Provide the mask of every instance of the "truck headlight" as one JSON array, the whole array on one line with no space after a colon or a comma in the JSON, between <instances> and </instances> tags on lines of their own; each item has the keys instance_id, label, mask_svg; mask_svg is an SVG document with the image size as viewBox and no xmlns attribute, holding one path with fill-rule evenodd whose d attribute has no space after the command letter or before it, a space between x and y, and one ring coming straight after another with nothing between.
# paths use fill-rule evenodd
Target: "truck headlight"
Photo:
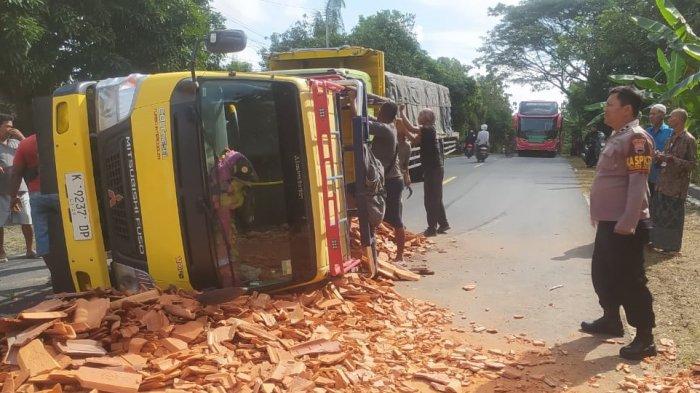
<instances>
[{"instance_id":1,"label":"truck headlight","mask_svg":"<svg viewBox=\"0 0 700 393\"><path fill-rule=\"evenodd\" d=\"M146 76L142 74L132 74L128 76L106 79L98 82L96 86L97 106L97 121L98 131L103 131L128 117L132 111L134 98L138 87Z\"/></svg>"}]
</instances>

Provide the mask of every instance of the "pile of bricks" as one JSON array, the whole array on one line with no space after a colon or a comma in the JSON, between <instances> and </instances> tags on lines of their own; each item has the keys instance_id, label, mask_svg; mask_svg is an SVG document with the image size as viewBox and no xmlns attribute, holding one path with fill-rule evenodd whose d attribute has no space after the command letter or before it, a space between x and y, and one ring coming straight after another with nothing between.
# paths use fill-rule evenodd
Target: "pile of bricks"
<instances>
[{"instance_id":1,"label":"pile of bricks","mask_svg":"<svg viewBox=\"0 0 700 393\"><path fill-rule=\"evenodd\" d=\"M1 392L100 392L123 393L146 392L242 392L246 393L303 392L416 392L428 390L453 393L473 389L481 382L494 382L496 391L540 391L562 389L562 382L553 376L539 375L530 368L555 362L552 350L533 342L528 350L519 353L475 346L451 336L462 330L448 326L453 315L431 303L399 296L389 280L370 280L356 274L349 274L318 289L295 293L272 295L253 293L216 304L202 302L202 294L171 289L166 291L155 289L128 296L108 290L57 296L22 312L13 318L0 318L3 364L0 368ZM676 378L682 388L668 391L681 392L691 391L692 375ZM511 340L529 344L523 337L511 336ZM662 386L677 386L664 379Z\"/></svg>"},{"instance_id":2,"label":"pile of bricks","mask_svg":"<svg viewBox=\"0 0 700 393\"><path fill-rule=\"evenodd\" d=\"M392 264L396 257L397 248L393 231L386 224L382 223L378 227L375 232L375 240L379 269L379 273L381 277L394 280L417 281L420 279L420 275L411 272L407 270ZM406 237L404 245L404 259L409 260L417 258L426 258L424 256L434 243L421 234L416 234L406 230ZM351 253L354 258L362 258L362 254L359 228L355 219L351 223L350 239L351 237Z\"/></svg>"},{"instance_id":3,"label":"pile of bricks","mask_svg":"<svg viewBox=\"0 0 700 393\"><path fill-rule=\"evenodd\" d=\"M431 304L403 298L394 292L389 282L372 281L357 275L351 274L322 288L309 292L271 296L264 294L245 295L224 303L206 305L199 302L195 293L172 290L163 292L156 289L125 297L112 291L99 291L54 297L22 312L14 318L0 318L0 330L4 337L2 351L4 363L0 370L1 392L30 392L95 391L121 393L144 391L258 392L307 391L319 392L400 390L404 380L410 379L410 373L418 371L420 359L433 358L428 351L410 349L421 336L427 344L438 339L442 326L450 320L445 311Z\"/></svg>"},{"instance_id":4,"label":"pile of bricks","mask_svg":"<svg viewBox=\"0 0 700 393\"><path fill-rule=\"evenodd\" d=\"M649 370L653 365L654 360L647 358L642 364L642 369L645 370L643 376L638 376L633 373L627 367L622 367L622 371L626 373L623 379L618 382L618 389L627 392L659 392L682 393L689 393L700 392L700 361L695 362L688 370L683 370L677 373L663 376L657 375Z\"/></svg>"}]
</instances>

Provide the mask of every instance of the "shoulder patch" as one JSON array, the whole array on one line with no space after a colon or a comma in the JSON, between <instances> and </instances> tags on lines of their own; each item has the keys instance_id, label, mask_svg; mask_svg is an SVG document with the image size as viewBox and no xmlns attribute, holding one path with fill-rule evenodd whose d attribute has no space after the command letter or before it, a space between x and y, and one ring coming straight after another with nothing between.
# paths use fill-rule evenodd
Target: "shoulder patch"
<instances>
[{"instance_id":1,"label":"shoulder patch","mask_svg":"<svg viewBox=\"0 0 700 393\"><path fill-rule=\"evenodd\" d=\"M652 145L648 138L641 133L637 133L631 137L626 159L627 168L629 173L649 173L652 162Z\"/></svg>"}]
</instances>

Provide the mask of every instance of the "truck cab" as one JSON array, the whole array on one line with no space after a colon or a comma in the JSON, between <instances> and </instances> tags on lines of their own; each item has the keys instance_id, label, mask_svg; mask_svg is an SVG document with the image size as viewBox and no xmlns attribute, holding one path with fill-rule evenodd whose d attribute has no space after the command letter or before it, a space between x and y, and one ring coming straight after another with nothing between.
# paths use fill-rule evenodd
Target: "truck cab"
<instances>
[{"instance_id":1,"label":"truck cab","mask_svg":"<svg viewBox=\"0 0 700 393\"><path fill-rule=\"evenodd\" d=\"M146 75L136 74L98 81L72 84L57 89L52 96L52 134L67 260L76 291L113 286L127 291L154 286L204 290L213 288L236 287L248 290L274 291L312 283L358 268L360 260L351 256L349 234L348 185L345 176L344 155L361 154L368 137L365 117L352 118L344 85L299 77L268 75L256 73L197 72L195 79L187 72ZM372 237L362 213L362 192L349 196L361 208L350 211L359 218L364 261L373 263ZM340 143L343 138L353 141L353 146L344 153ZM357 107L366 108L366 93L358 94ZM353 171L357 181L361 180L362 168L354 167Z\"/></svg>"}]
</instances>

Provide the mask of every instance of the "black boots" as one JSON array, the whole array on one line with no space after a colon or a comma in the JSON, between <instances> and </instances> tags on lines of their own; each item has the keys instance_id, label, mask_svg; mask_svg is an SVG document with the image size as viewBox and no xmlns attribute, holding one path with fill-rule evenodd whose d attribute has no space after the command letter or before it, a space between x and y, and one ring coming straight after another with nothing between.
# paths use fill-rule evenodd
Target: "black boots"
<instances>
[{"instance_id":1,"label":"black boots","mask_svg":"<svg viewBox=\"0 0 700 393\"><path fill-rule=\"evenodd\" d=\"M592 322L587 322L585 321L581 323L581 331L592 334L601 334L610 335L616 337L624 337L624 330L620 316L619 311L605 310L602 317Z\"/></svg>"},{"instance_id":2,"label":"black boots","mask_svg":"<svg viewBox=\"0 0 700 393\"><path fill-rule=\"evenodd\" d=\"M651 328L641 329L643 328L638 328L634 340L629 344L621 348L619 353L620 357L630 360L641 360L646 357L658 355L654 340Z\"/></svg>"}]
</instances>

